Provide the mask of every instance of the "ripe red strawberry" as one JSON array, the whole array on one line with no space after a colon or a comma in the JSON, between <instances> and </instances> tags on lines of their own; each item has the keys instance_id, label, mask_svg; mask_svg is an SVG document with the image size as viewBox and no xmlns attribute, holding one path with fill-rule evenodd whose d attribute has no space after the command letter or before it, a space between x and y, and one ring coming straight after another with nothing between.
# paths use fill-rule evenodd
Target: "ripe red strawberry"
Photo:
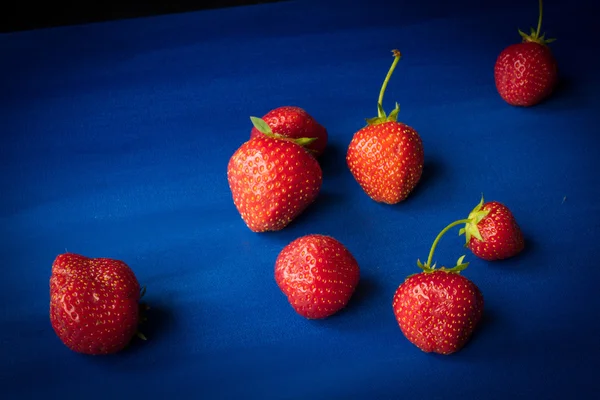
<instances>
[{"instance_id":1,"label":"ripe red strawberry","mask_svg":"<svg viewBox=\"0 0 600 400\"><path fill-rule=\"evenodd\" d=\"M50 281L50 315L51 325L61 341L70 349L79 353L95 355L115 353L125 348L136 333L140 322L139 301L143 293L140 293L140 286L132 270L124 262L107 258L90 258L70 252L57 256L53 263Z\"/></svg>"},{"instance_id":2,"label":"ripe red strawberry","mask_svg":"<svg viewBox=\"0 0 600 400\"><path fill-rule=\"evenodd\" d=\"M502 51L496 61L494 70L495 82L498 93L509 105L526 107L535 105L547 98L553 93L558 79L558 69L556 60L547 44L555 39L545 39L544 35L540 36L542 17L542 0L539 3L540 10L537 31L532 28L530 36L519 30L519 32L523 39L521 43L510 45Z\"/></svg>"},{"instance_id":3,"label":"ripe red strawberry","mask_svg":"<svg viewBox=\"0 0 600 400\"><path fill-rule=\"evenodd\" d=\"M305 147L312 152L314 156L318 157L323 153L326 147L328 139L328 134L327 130L302 108L295 106L284 106L273 109L262 117L273 132L282 136L295 139L304 138L313 138L316 139ZM251 131L251 138L264 135L261 131L254 126Z\"/></svg>"},{"instance_id":4,"label":"ripe red strawberry","mask_svg":"<svg viewBox=\"0 0 600 400\"><path fill-rule=\"evenodd\" d=\"M422 175L424 159L424 151L422 141L419 135L412 127L397 121L399 107L396 102L396 108L387 116L382 107L383 96L388 82L401 56L399 50L393 50L395 58L381 88L378 105L378 117L367 119L367 126L355 133L347 150L346 161L350 171L358 183L368 196L375 201L390 204L395 204L407 198L419 181Z\"/></svg>"},{"instance_id":5,"label":"ripe red strawberry","mask_svg":"<svg viewBox=\"0 0 600 400\"><path fill-rule=\"evenodd\" d=\"M483 296L480 290L473 282L461 275L455 269L444 269L443 267L437 270L432 269L410 276L399 286L394 295L392 304L395 316L402 332L408 340L424 352L431 352L446 355L459 351L468 342L479 323L483 314L484 304Z\"/></svg>"},{"instance_id":6,"label":"ripe red strawberry","mask_svg":"<svg viewBox=\"0 0 600 400\"><path fill-rule=\"evenodd\" d=\"M428 258L424 265L419 259L416 264L424 271L410 276L399 286L394 295L392 305L394 313L401 330L407 339L423 351L447 355L458 351L468 342L479 323L483 314L484 304L483 296L479 288L472 282L460 274L462 270L467 269L468 263L463 262L464 256L459 258L456 266L449 268L444 267L437 269L435 264L431 265L435 249L441 238L448 230L461 222L457 221L446 226L436 237L431 247Z\"/></svg>"},{"instance_id":7,"label":"ripe red strawberry","mask_svg":"<svg viewBox=\"0 0 600 400\"><path fill-rule=\"evenodd\" d=\"M329 236L314 234L298 238L285 246L278 256L275 265L275 279L278 286L287 297L293 309L299 314L308 319L321 319L335 314L347 305L359 281L359 266L356 260L346 247L337 240Z\"/></svg>"},{"instance_id":8,"label":"ripe red strawberry","mask_svg":"<svg viewBox=\"0 0 600 400\"><path fill-rule=\"evenodd\" d=\"M494 201L485 203L482 196L481 202L470 212L464 228L460 229L460 234L465 234L466 240L466 245L476 256L486 260L491 261L509 258L514 256L521 252L524 248L524 238L521 230L509 208L498 202Z\"/></svg>"},{"instance_id":9,"label":"ripe red strawberry","mask_svg":"<svg viewBox=\"0 0 600 400\"><path fill-rule=\"evenodd\" d=\"M285 227L308 207L316 199L322 184L322 171L317 161L303 146L312 142L312 138L290 139L273 133L265 122L255 117L251 117L253 124L264 134L246 141L230 158L227 169L227 176L234 203L246 225L254 232L277 231Z\"/></svg>"}]
</instances>

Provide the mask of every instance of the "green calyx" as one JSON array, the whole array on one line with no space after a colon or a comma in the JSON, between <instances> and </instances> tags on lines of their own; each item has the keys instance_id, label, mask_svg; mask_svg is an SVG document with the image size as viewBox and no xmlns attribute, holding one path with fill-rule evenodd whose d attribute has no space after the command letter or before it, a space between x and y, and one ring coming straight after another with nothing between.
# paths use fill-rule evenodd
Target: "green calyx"
<instances>
[{"instance_id":1,"label":"green calyx","mask_svg":"<svg viewBox=\"0 0 600 400\"><path fill-rule=\"evenodd\" d=\"M396 49L392 51L394 56L394 60L387 74L380 91L378 102L378 116L366 120L368 125L375 125L383 123L392 121L393 122L397 121L397 117L400 110L397 102L395 108L387 116L383 108L383 99L386 88L389 81L401 57L401 53Z\"/></svg>"},{"instance_id":2,"label":"green calyx","mask_svg":"<svg viewBox=\"0 0 600 400\"><path fill-rule=\"evenodd\" d=\"M316 140L316 138L290 138L277 133L273 132L271 128L263 119L251 116L250 118L255 128L259 131L266 136L271 138L285 140L290 141L304 147L310 144Z\"/></svg>"},{"instance_id":3,"label":"green calyx","mask_svg":"<svg viewBox=\"0 0 600 400\"><path fill-rule=\"evenodd\" d=\"M485 218L489 214L489 210L482 210L484 203L484 199L483 194L480 201L477 205L470 213L468 217L464 227L459 230L459 236L465 234L466 244L470 243L471 237L476 237L478 240L483 241L483 239L478 228L479 222Z\"/></svg>"},{"instance_id":4,"label":"green calyx","mask_svg":"<svg viewBox=\"0 0 600 400\"><path fill-rule=\"evenodd\" d=\"M531 31L529 35L520 30L518 31L522 38L523 38L523 42L533 42L545 45L552 42L557 39L552 38L546 39L545 34L541 34L541 29L543 13L543 1L539 0L539 13L537 29L531 28Z\"/></svg>"},{"instance_id":5,"label":"green calyx","mask_svg":"<svg viewBox=\"0 0 600 400\"><path fill-rule=\"evenodd\" d=\"M432 273L436 271L440 271L448 273L459 273L463 270L467 268L469 264L468 262L464 262L465 255L462 255L457 261L456 265L451 268L442 267L437 269L435 263L431 266L424 264L419 260L417 260L417 265L422 269L424 273Z\"/></svg>"}]
</instances>

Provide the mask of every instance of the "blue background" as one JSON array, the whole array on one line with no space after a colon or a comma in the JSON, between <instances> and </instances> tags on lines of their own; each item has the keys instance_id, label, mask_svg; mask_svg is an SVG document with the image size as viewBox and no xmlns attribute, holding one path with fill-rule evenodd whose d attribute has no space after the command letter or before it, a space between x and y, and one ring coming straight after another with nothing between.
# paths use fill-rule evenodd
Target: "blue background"
<instances>
[{"instance_id":1,"label":"blue background","mask_svg":"<svg viewBox=\"0 0 600 400\"><path fill-rule=\"evenodd\" d=\"M529 110L506 105L494 90L493 65L500 51L537 23L537 1L421 1L296 1L7 34L1 35L0 90L0 221L2 276L0 286L0 382L3 398L36 396L140 398L375 399L422 398L569 398L595 390L600 343L598 246L599 216L598 60L592 42L593 13L585 2L546 1L543 31L559 40L552 44L563 81L551 100ZM453 356L426 355L403 338L390 307L394 291L407 275L417 271L416 258L425 259L434 237L447 224L468 214L482 195L510 206L527 238L527 250L512 260L490 263L477 259L463 247L457 228L444 237L434 258L439 264L452 264L463 253L472 265L463 273L480 287L486 300L484 321L469 344ZM250 136L250 115L260 116L279 105L301 105L329 130L329 146L321 161L325 179L319 199L284 231L255 235L245 226L233 204L226 180L227 159ZM114 357L78 356L62 345L50 327L48 282L53 259L65 250L95 257L113 257L127 262L148 290L146 300L151 306L145 342L135 341L129 349ZM377 96L396 47L404 54L388 87L383 107L389 112L397 100L401 106L399 120L413 126L423 138L426 159L423 179L408 200L395 206L376 204L362 192L345 166L345 152L354 132L376 113ZM361 264L361 282L348 308L328 320L308 321L295 314L273 280L274 258L287 243L307 233L329 233L345 244Z\"/></svg>"}]
</instances>

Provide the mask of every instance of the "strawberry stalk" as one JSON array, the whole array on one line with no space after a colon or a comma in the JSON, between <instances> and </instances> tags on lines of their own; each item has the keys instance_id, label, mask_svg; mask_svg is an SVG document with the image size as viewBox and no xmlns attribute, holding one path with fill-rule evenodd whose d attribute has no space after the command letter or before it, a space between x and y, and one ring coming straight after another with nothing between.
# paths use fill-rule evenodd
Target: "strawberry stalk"
<instances>
[{"instance_id":1,"label":"strawberry stalk","mask_svg":"<svg viewBox=\"0 0 600 400\"><path fill-rule=\"evenodd\" d=\"M537 29L536 33L536 37L538 37L540 33L541 29L542 20L543 14L543 1L541 0L539 0L539 13Z\"/></svg>"},{"instance_id":2,"label":"strawberry stalk","mask_svg":"<svg viewBox=\"0 0 600 400\"><path fill-rule=\"evenodd\" d=\"M424 265L419 259L417 262L418 266L426 272L433 272L436 266L435 263L432 267L433 254L442 236L455 226L464 224L464 227L459 230L459 235L465 234L466 240L466 246L470 241L472 235L481 241L484 241L477 226L481 220L482 220L489 214L489 210L482 210L484 203L483 194L480 201L469 214L467 218L457 220L449 224L438 234L433 243L426 262ZM459 258L456 266L450 269L442 268L442 270L458 272L466 268L469 263L463 263L464 256Z\"/></svg>"},{"instance_id":3,"label":"strawberry stalk","mask_svg":"<svg viewBox=\"0 0 600 400\"><path fill-rule=\"evenodd\" d=\"M531 27L531 31L529 35L519 30L519 34L523 37L523 42L535 42L544 45L552 42L557 40L553 38L549 39L545 39L545 34L540 36L541 32L542 21L543 15L543 1L539 0L539 12L537 30Z\"/></svg>"},{"instance_id":4,"label":"strawberry stalk","mask_svg":"<svg viewBox=\"0 0 600 400\"><path fill-rule=\"evenodd\" d=\"M271 127L262 119L257 117L251 116L250 118L255 128L266 136L271 138L291 141L292 142L304 147L310 144L316 140L316 138L290 138L276 133L272 131Z\"/></svg>"},{"instance_id":5,"label":"strawberry stalk","mask_svg":"<svg viewBox=\"0 0 600 400\"><path fill-rule=\"evenodd\" d=\"M383 108L383 100L386 88L389 81L401 57L401 54L399 50L394 49L392 52L394 56L394 60L385 78L380 91L378 102L378 116L373 118L367 119L368 125L374 125L386 122L395 121L397 120L397 116L399 112L399 106L396 102L396 107L390 113L388 117Z\"/></svg>"},{"instance_id":6,"label":"strawberry stalk","mask_svg":"<svg viewBox=\"0 0 600 400\"><path fill-rule=\"evenodd\" d=\"M417 260L417 265L425 272L430 273L434 271L436 267L436 264L431 265L434 253L437 246L444 234L454 227L462 224L466 224L472 221L469 219L460 219L449 224L436 236L430 250L426 263L424 264L419 260ZM463 261L465 256L463 254L458 260L456 266L449 268L443 267L439 269L448 272L459 272L463 270L467 267L469 263L464 263Z\"/></svg>"}]
</instances>

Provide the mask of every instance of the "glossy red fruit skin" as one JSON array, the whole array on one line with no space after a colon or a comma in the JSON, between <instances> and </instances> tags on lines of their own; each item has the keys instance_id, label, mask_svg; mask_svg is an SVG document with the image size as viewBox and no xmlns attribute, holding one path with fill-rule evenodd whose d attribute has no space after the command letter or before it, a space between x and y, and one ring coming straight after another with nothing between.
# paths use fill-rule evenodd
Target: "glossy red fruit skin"
<instances>
[{"instance_id":1,"label":"glossy red fruit skin","mask_svg":"<svg viewBox=\"0 0 600 400\"><path fill-rule=\"evenodd\" d=\"M392 305L395 317L402 332L408 340L424 352L448 355L459 351L469 341L482 318L484 307L484 298L479 288L471 281L460 274L438 270L430 273L424 272L410 276L399 286L394 295Z\"/></svg>"},{"instance_id":2,"label":"glossy red fruit skin","mask_svg":"<svg viewBox=\"0 0 600 400\"><path fill-rule=\"evenodd\" d=\"M360 277L360 269L357 261L347 248L340 242L334 238L326 235L311 234L296 239L283 248L276 260L274 276L277 284L281 290L287 297L292 308L300 315L308 319L320 319L328 317L338 312L346 306L353 294L358 284Z\"/></svg>"},{"instance_id":3,"label":"glossy red fruit skin","mask_svg":"<svg viewBox=\"0 0 600 400\"><path fill-rule=\"evenodd\" d=\"M482 211L490 211L477 225L479 231L483 240L482 242L474 236L471 237L467 246L477 257L488 261L492 261L506 259L517 255L524 249L525 243L523 234L513 214L508 207L496 201L491 201L483 204Z\"/></svg>"},{"instance_id":4,"label":"glossy red fruit skin","mask_svg":"<svg viewBox=\"0 0 600 400\"><path fill-rule=\"evenodd\" d=\"M509 105L527 107L536 105L546 99L554 92L558 79L558 70L557 63L548 45L532 41L526 41L509 46L501 52L496 61L494 69L494 77L497 90L501 96Z\"/></svg>"},{"instance_id":5,"label":"glossy red fruit skin","mask_svg":"<svg viewBox=\"0 0 600 400\"><path fill-rule=\"evenodd\" d=\"M50 319L52 327L59 338L67 347L76 352L91 355L112 354L123 350L137 332L139 321L140 286L132 270L122 261L106 258L91 258L72 253L58 255L53 263L50 281Z\"/></svg>"},{"instance_id":6,"label":"glossy red fruit skin","mask_svg":"<svg viewBox=\"0 0 600 400\"><path fill-rule=\"evenodd\" d=\"M302 213L318 196L323 181L322 171L318 162L306 149L288 140L270 138L265 136L258 136L242 144L230 158L227 169L227 177L234 204L238 210L243 220L252 232L278 231L284 228Z\"/></svg>"},{"instance_id":7,"label":"glossy red fruit skin","mask_svg":"<svg viewBox=\"0 0 600 400\"><path fill-rule=\"evenodd\" d=\"M290 138L316 138L313 142L306 146L315 157L319 157L325 151L328 141L328 133L325 127L318 122L307 111L300 107L294 106L283 106L274 109L265 114L262 118L275 133ZM259 130L253 127L251 131L250 137L265 136Z\"/></svg>"},{"instance_id":8,"label":"glossy red fruit skin","mask_svg":"<svg viewBox=\"0 0 600 400\"><path fill-rule=\"evenodd\" d=\"M366 126L354 134L347 151L346 160L349 169L355 179L368 196L375 201L388 204L396 204L406 199L419 182L423 172L424 156L423 143L418 133L411 126L395 121L389 121L379 124Z\"/></svg>"}]
</instances>

